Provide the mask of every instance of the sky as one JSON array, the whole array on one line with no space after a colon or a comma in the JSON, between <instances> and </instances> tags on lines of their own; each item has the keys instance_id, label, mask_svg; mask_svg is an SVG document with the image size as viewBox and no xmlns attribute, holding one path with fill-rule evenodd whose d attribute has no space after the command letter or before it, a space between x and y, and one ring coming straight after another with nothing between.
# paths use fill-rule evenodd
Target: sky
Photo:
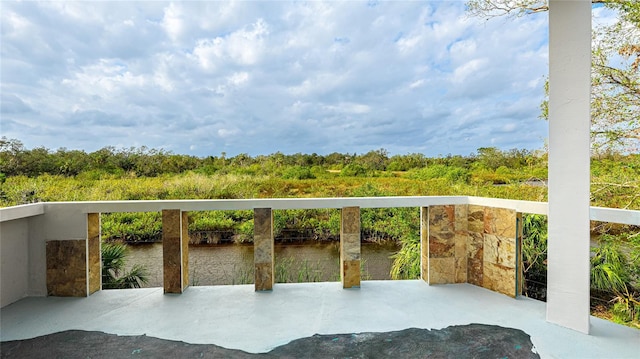
<instances>
[{"instance_id":1,"label":"sky","mask_svg":"<svg viewBox=\"0 0 640 359\"><path fill-rule=\"evenodd\" d=\"M26 148L79 149L91 152L107 146L126 148L143 146L197 156L286 153L362 153L383 148L391 154L423 153L428 156L475 153L479 147L542 149L547 137L547 123L539 118L545 77L548 72L548 19L546 13L511 19L501 18L490 20L466 17L464 1L391 1L272 1L165 2L153 1L99 2L0 2L1 36L1 136L22 141Z\"/></svg>"}]
</instances>

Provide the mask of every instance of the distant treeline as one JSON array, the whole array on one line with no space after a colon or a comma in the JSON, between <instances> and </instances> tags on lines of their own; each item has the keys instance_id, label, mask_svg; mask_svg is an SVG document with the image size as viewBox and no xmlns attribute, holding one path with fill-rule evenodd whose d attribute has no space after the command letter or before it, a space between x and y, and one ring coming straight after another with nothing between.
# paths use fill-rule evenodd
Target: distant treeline
<instances>
[{"instance_id":1,"label":"distant treeline","mask_svg":"<svg viewBox=\"0 0 640 359\"><path fill-rule=\"evenodd\" d=\"M54 150L42 147L27 150L20 140L3 137L0 141L0 172L6 176L22 176L35 177L43 174L73 176L88 172L93 172L117 175L124 174L133 174L140 177L153 177L164 174L176 174L193 171L205 174L228 173L255 175L267 175L280 174L285 177L298 179L313 178L319 170L328 170L339 171L346 176L374 176L376 172L387 171L408 171L430 167L434 170L442 172L444 167L472 170L486 169L494 172L502 167L507 169L532 168L546 168L546 152L517 149L504 151L491 147L478 149L477 153L466 156L454 155L428 157L420 153L390 156L385 149L373 150L363 154L333 153L325 155L296 153L290 154L277 153L252 157L244 153L228 158L224 152L217 156L199 157L172 153L161 149L152 149L145 147L117 148L109 146L93 152L61 148ZM438 173L445 176L465 176L465 173ZM546 177L546 171L541 171L541 177Z\"/></svg>"}]
</instances>

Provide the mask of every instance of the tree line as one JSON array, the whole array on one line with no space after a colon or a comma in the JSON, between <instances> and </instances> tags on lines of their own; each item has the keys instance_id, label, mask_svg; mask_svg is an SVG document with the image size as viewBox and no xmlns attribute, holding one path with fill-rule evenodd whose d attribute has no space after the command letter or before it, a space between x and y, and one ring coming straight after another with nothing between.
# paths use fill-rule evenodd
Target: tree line
<instances>
[{"instance_id":1,"label":"tree line","mask_svg":"<svg viewBox=\"0 0 640 359\"><path fill-rule=\"evenodd\" d=\"M43 147L27 149L20 140L3 137L0 141L0 172L5 176L19 176L36 177L43 174L73 176L88 172L121 175L127 174L142 177L153 177L164 174L176 174L192 171L208 174L219 173L271 174L281 172L286 177L301 179L313 177L313 168L339 171L352 176L370 176L376 171L407 171L425 168L429 166L454 167L465 169L485 169L494 171L502 167L513 169L528 167L546 167L546 152L521 149L513 149L505 151L492 147L479 148L477 152L466 156L452 155L429 157L420 153L411 153L403 155L391 155L384 149L373 150L363 154L334 152L326 155L297 153L289 154L278 152L268 155L251 156L245 152L228 158L224 152L217 156L199 157L144 147L117 148L110 146L91 152L61 148L54 150Z\"/></svg>"}]
</instances>

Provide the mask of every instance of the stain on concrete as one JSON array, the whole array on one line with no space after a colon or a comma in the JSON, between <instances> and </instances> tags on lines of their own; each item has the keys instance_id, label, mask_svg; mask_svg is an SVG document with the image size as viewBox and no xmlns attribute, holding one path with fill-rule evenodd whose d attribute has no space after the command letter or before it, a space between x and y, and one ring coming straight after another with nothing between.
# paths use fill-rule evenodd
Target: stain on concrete
<instances>
[{"instance_id":1,"label":"stain on concrete","mask_svg":"<svg viewBox=\"0 0 640 359\"><path fill-rule=\"evenodd\" d=\"M9 341L0 343L1 358L395 358L539 358L528 335L521 330L490 325L471 324L469 325L453 326L438 330L418 329L414 328L398 331L378 333L361 333L326 335L317 335L296 340L276 348L267 353L253 354L238 350L228 349L215 345L193 344L177 341L166 340L145 336L121 336L99 332L79 331L74 330L61 332L25 340Z\"/></svg>"}]
</instances>

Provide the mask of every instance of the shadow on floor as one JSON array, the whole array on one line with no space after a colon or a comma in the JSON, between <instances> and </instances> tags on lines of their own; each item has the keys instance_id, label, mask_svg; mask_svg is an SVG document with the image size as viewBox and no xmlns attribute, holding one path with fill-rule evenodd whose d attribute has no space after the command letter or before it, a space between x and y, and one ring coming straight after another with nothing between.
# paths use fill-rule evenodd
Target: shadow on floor
<instances>
[{"instance_id":1,"label":"shadow on floor","mask_svg":"<svg viewBox=\"0 0 640 359\"><path fill-rule=\"evenodd\" d=\"M255 354L208 344L191 344L143 336L120 336L98 332L78 331L66 331L25 340L9 341L0 343L0 351L2 358L329 358L333 357L354 358L540 358L535 352L529 336L521 330L489 325L471 324L470 325L452 326L440 330L412 329L391 332L326 335L315 335L311 337L299 339L274 349L267 353Z\"/></svg>"}]
</instances>

